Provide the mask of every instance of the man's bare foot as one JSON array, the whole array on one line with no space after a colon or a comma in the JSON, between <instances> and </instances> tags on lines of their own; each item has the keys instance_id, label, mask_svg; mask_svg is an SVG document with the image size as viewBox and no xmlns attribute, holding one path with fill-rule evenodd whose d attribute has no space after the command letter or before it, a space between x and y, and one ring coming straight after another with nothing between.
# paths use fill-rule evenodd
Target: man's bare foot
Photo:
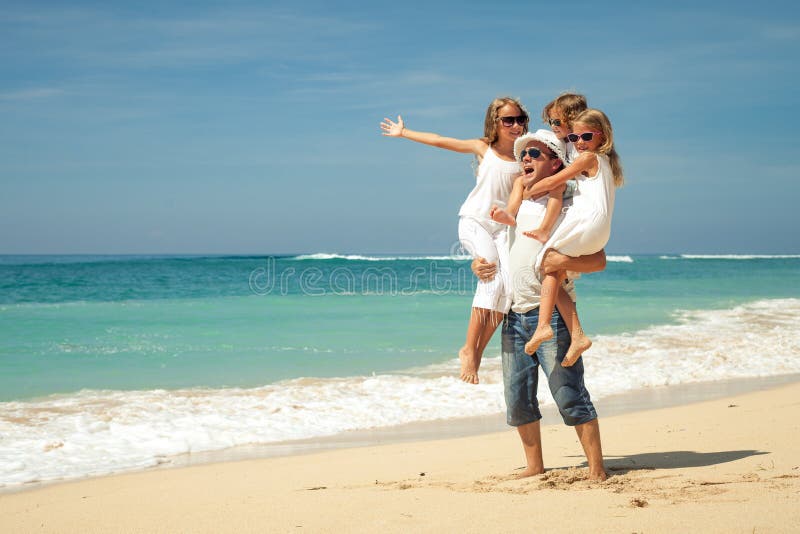
<instances>
[{"instance_id":1,"label":"man's bare foot","mask_svg":"<svg viewBox=\"0 0 800 534\"><path fill-rule=\"evenodd\" d=\"M520 479L544 474L545 471L544 468L535 468L528 466L524 470L517 474L515 478Z\"/></svg>"},{"instance_id":2,"label":"man's bare foot","mask_svg":"<svg viewBox=\"0 0 800 534\"><path fill-rule=\"evenodd\" d=\"M604 470L600 470L597 472L593 472L590 470L589 476L589 480L598 481L605 481L607 478L607 474Z\"/></svg>"},{"instance_id":3,"label":"man's bare foot","mask_svg":"<svg viewBox=\"0 0 800 534\"><path fill-rule=\"evenodd\" d=\"M514 217L504 209L501 208L495 205L493 205L490 211L490 217L496 222L507 225L512 226L516 226L516 221Z\"/></svg>"},{"instance_id":4,"label":"man's bare foot","mask_svg":"<svg viewBox=\"0 0 800 534\"><path fill-rule=\"evenodd\" d=\"M529 342L525 345L524 349L527 354L532 355L535 353L541 343L552 338L554 334L550 325L546 325L543 327L537 328Z\"/></svg>"},{"instance_id":5,"label":"man's bare foot","mask_svg":"<svg viewBox=\"0 0 800 534\"><path fill-rule=\"evenodd\" d=\"M573 335L569 349L562 362L562 367L570 367L575 364L582 354L592 346L592 341L581 331L580 333Z\"/></svg>"},{"instance_id":6,"label":"man's bare foot","mask_svg":"<svg viewBox=\"0 0 800 534\"><path fill-rule=\"evenodd\" d=\"M478 374L478 370L480 363L480 359L475 356L474 351L469 351L466 346L459 350L459 358L461 365L461 371L460 376L461 380L467 383L475 384L479 384Z\"/></svg>"},{"instance_id":7,"label":"man's bare foot","mask_svg":"<svg viewBox=\"0 0 800 534\"><path fill-rule=\"evenodd\" d=\"M542 243L546 243L549 239L550 233L540 228L541 229L537 229L523 232L524 235L530 238L532 238Z\"/></svg>"}]
</instances>

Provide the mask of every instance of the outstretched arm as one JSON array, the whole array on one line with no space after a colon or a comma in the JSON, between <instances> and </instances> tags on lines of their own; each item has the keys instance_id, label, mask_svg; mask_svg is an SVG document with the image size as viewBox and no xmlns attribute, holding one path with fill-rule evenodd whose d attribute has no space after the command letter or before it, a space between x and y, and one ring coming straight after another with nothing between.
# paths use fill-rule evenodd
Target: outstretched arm
<instances>
[{"instance_id":1,"label":"outstretched arm","mask_svg":"<svg viewBox=\"0 0 800 534\"><path fill-rule=\"evenodd\" d=\"M597 165L597 160L596 155L588 152L584 152L571 164L557 173L549 177L541 179L538 182L526 185L524 193L524 198L536 197L548 192L564 184L569 180L578 176L585 171L589 171Z\"/></svg>"},{"instance_id":2,"label":"outstretched arm","mask_svg":"<svg viewBox=\"0 0 800 534\"><path fill-rule=\"evenodd\" d=\"M461 153L471 153L482 157L486 151L488 147L487 143L480 139L472 139L464 140L442 136L434 133L413 131L405 127L402 117L398 115L396 123L387 117L380 125L384 136L395 137L403 137L416 142Z\"/></svg>"}]
</instances>

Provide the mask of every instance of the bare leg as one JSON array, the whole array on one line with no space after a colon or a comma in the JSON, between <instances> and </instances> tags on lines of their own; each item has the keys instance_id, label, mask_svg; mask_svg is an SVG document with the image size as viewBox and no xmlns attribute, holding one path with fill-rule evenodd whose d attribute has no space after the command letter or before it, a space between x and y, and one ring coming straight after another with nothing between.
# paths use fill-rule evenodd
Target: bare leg
<instances>
[{"instance_id":1,"label":"bare leg","mask_svg":"<svg viewBox=\"0 0 800 534\"><path fill-rule=\"evenodd\" d=\"M571 343L568 351L561 364L564 367L571 367L581 357L582 353L590 348L592 344L591 340L586 336L581 326L575 304L563 288L563 286L559 286L556 304L571 336Z\"/></svg>"},{"instance_id":2,"label":"bare leg","mask_svg":"<svg viewBox=\"0 0 800 534\"><path fill-rule=\"evenodd\" d=\"M560 284L563 279L564 273L560 272L553 274L548 274L545 276L541 286L541 293L538 322L537 328L530 340L524 347L525 352L530 355L534 354L540 344L544 341L551 339L554 335L549 323L551 318Z\"/></svg>"},{"instance_id":3,"label":"bare leg","mask_svg":"<svg viewBox=\"0 0 800 534\"><path fill-rule=\"evenodd\" d=\"M461 365L461 371L460 378L465 382L474 384L478 384L478 369L480 365L484 345L481 345L484 335L484 331L490 324L494 322L494 314L498 313L487 309L472 307L468 326L465 345L459 351L459 357ZM491 329L492 334L497 325L496 322ZM488 344L488 339L484 342Z\"/></svg>"},{"instance_id":4,"label":"bare leg","mask_svg":"<svg viewBox=\"0 0 800 534\"><path fill-rule=\"evenodd\" d=\"M598 419L595 419L590 422L575 426L575 428L588 462L589 468L590 479L602 481L607 479L607 474L604 467Z\"/></svg>"},{"instance_id":5,"label":"bare leg","mask_svg":"<svg viewBox=\"0 0 800 534\"><path fill-rule=\"evenodd\" d=\"M526 459L526 468L517 476L521 478L538 475L544 473L541 439L540 422L537 421L519 426L517 429L521 439Z\"/></svg>"},{"instance_id":6,"label":"bare leg","mask_svg":"<svg viewBox=\"0 0 800 534\"><path fill-rule=\"evenodd\" d=\"M504 317L503 313L491 310L489 318L484 327L479 340L479 344L477 349L478 353L478 361L482 361L482 356L486 348L498 326L502 321Z\"/></svg>"}]
</instances>

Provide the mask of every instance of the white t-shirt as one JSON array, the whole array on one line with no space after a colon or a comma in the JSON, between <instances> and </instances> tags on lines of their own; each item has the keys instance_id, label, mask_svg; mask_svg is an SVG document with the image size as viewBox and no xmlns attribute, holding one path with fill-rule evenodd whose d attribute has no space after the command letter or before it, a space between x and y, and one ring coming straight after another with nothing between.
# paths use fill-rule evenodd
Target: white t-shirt
<instances>
[{"instance_id":1,"label":"white t-shirt","mask_svg":"<svg viewBox=\"0 0 800 534\"><path fill-rule=\"evenodd\" d=\"M509 272L512 294L512 310L518 313L525 313L539 306L540 302L541 282L534 272L534 263L543 245L538 240L525 236L522 232L538 228L546 212L546 205L549 197L547 195L537 200L527 200L523 201L518 212L516 220L517 224L509 234L510 247ZM568 292L571 298L575 300L574 284L570 284ZM572 204L572 197L564 199L564 208ZM560 223L565 215L561 214L556 222L554 228Z\"/></svg>"}]
</instances>

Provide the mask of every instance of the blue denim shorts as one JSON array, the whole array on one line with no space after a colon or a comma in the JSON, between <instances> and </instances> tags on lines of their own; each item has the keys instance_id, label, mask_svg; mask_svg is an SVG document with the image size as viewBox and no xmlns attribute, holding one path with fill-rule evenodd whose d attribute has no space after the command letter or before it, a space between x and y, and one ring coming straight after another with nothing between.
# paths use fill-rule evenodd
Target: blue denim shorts
<instances>
[{"instance_id":1,"label":"blue denim shorts","mask_svg":"<svg viewBox=\"0 0 800 534\"><path fill-rule=\"evenodd\" d=\"M533 357L524 352L524 346L530 339L537 326L538 318L538 307L524 314L510 311L503 324L502 337L502 356L504 391L507 408L507 423L512 426L519 426L540 420L541 414L537 397L539 366L547 378L550 390L565 424L571 426L587 423L597 418L596 412L584 383L583 359L579 359L573 366L565 368L560 365L568 350L571 340L565 324L557 310L553 312L551 324L554 334L552 339L542 343Z\"/></svg>"}]
</instances>

